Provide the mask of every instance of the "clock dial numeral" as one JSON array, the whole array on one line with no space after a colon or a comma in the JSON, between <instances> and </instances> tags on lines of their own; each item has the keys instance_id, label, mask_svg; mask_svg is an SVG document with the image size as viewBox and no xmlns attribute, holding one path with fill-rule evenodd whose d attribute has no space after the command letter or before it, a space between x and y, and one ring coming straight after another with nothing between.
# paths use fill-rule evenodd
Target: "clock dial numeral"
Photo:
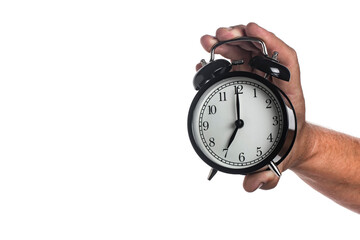
<instances>
[{"instance_id":1,"label":"clock dial numeral","mask_svg":"<svg viewBox=\"0 0 360 240\"><path fill-rule=\"evenodd\" d=\"M241 152L239 155L239 160L240 162L244 162L245 160L244 152Z\"/></svg>"},{"instance_id":2,"label":"clock dial numeral","mask_svg":"<svg viewBox=\"0 0 360 240\"><path fill-rule=\"evenodd\" d=\"M261 147L257 147L257 151L256 156L259 157L262 155Z\"/></svg>"},{"instance_id":3,"label":"clock dial numeral","mask_svg":"<svg viewBox=\"0 0 360 240\"><path fill-rule=\"evenodd\" d=\"M225 101L227 101L226 94L226 92L219 92L219 100L220 102Z\"/></svg>"},{"instance_id":4,"label":"clock dial numeral","mask_svg":"<svg viewBox=\"0 0 360 240\"><path fill-rule=\"evenodd\" d=\"M209 129L209 123L206 121L204 121L202 125L203 126L203 130L206 131Z\"/></svg>"},{"instance_id":5,"label":"clock dial numeral","mask_svg":"<svg viewBox=\"0 0 360 240\"><path fill-rule=\"evenodd\" d=\"M253 90L254 94L254 98L257 98L257 91L256 93L257 89L255 87Z\"/></svg>"},{"instance_id":6,"label":"clock dial numeral","mask_svg":"<svg viewBox=\"0 0 360 240\"><path fill-rule=\"evenodd\" d=\"M208 106L209 113L208 111L209 115L211 115L216 114L217 110L217 109L215 105L212 105Z\"/></svg>"},{"instance_id":7,"label":"clock dial numeral","mask_svg":"<svg viewBox=\"0 0 360 240\"><path fill-rule=\"evenodd\" d=\"M273 126L277 126L279 123L278 116L274 116L273 118L274 122L273 121Z\"/></svg>"},{"instance_id":8,"label":"clock dial numeral","mask_svg":"<svg viewBox=\"0 0 360 240\"><path fill-rule=\"evenodd\" d=\"M209 145L210 147L214 147L215 145L215 140L212 136L209 140Z\"/></svg>"},{"instance_id":9,"label":"clock dial numeral","mask_svg":"<svg viewBox=\"0 0 360 240\"><path fill-rule=\"evenodd\" d=\"M225 157L226 158L227 157L228 149L228 148L224 149L223 148L223 152L225 152L224 158Z\"/></svg>"},{"instance_id":10,"label":"clock dial numeral","mask_svg":"<svg viewBox=\"0 0 360 240\"><path fill-rule=\"evenodd\" d=\"M268 141L269 139L269 142L273 142L273 137L271 132L267 138Z\"/></svg>"},{"instance_id":11,"label":"clock dial numeral","mask_svg":"<svg viewBox=\"0 0 360 240\"><path fill-rule=\"evenodd\" d=\"M242 90L243 92L243 86L241 85L237 85L239 86L234 86L235 88L235 95L238 94L243 94Z\"/></svg>"},{"instance_id":12,"label":"clock dial numeral","mask_svg":"<svg viewBox=\"0 0 360 240\"><path fill-rule=\"evenodd\" d=\"M265 102L269 105L266 106L266 108L271 108L271 103L272 103L271 99L267 99Z\"/></svg>"}]
</instances>

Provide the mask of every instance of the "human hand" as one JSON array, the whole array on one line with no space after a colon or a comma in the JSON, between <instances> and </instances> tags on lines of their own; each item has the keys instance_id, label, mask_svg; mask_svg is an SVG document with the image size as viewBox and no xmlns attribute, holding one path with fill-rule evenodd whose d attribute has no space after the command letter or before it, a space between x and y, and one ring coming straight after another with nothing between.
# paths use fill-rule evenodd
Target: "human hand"
<instances>
[{"instance_id":1,"label":"human hand","mask_svg":"<svg viewBox=\"0 0 360 240\"><path fill-rule=\"evenodd\" d=\"M205 50L210 52L212 46L220 41L224 41L244 36L260 38L265 42L270 56L275 51L279 53L278 58L279 62L287 67L292 75L289 83L272 77L271 81L286 93L290 99L295 109L297 120L297 126L298 132L296 141L290 153L282 163L278 167L281 172L296 166L304 159L308 143L307 139L307 125L305 121L305 104L300 79L300 70L296 52L290 47L272 33L262 28L253 22L246 25L239 25L229 28L219 28L216 32L216 36L204 35L201 39L201 43ZM264 74L257 70L253 70L248 64L252 57L260 54L260 47L252 43L248 43L238 42L239 43L224 44L215 49L215 53L232 60L238 60L243 59L246 63L242 65L234 66L235 70L254 72L260 75ZM259 188L264 189L273 189L278 183L279 179L275 174L270 171L264 171L255 173L249 174L244 178L244 189L249 192L254 191ZM200 62L196 67L197 69L202 68Z\"/></svg>"}]
</instances>

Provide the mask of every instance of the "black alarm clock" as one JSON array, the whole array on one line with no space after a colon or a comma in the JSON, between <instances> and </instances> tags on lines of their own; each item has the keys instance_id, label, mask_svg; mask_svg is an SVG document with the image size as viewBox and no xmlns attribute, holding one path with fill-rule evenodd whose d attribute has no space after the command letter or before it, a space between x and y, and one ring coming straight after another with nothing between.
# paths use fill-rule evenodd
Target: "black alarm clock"
<instances>
[{"instance_id":1,"label":"black alarm clock","mask_svg":"<svg viewBox=\"0 0 360 240\"><path fill-rule=\"evenodd\" d=\"M246 37L220 42L213 46L210 53L210 61L206 64L205 59L201 61L202 66L196 74L193 80L194 87L198 91L191 104L188 116L188 132L191 143L195 151L201 159L211 167L209 181L219 171L232 174L246 174L271 169L279 178L281 174L277 166L281 163L291 150L296 137L297 127L295 110L289 99L283 91L269 81L269 78L274 77L286 81L290 81L290 72L285 66L281 65L277 59L278 52L274 52L273 56L269 58L265 44L261 39ZM214 60L215 49L223 44L239 41L259 43L262 49L261 55L255 56L247 63L242 60L230 61L223 59ZM238 71L232 71L232 66L240 64L248 64L254 69L264 72L263 77L252 72Z\"/></svg>"}]
</instances>

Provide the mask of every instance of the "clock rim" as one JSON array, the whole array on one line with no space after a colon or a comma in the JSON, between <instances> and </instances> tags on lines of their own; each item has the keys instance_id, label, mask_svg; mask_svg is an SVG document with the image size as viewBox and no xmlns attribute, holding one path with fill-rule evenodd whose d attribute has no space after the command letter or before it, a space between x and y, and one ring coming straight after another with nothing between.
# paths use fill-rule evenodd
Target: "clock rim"
<instances>
[{"instance_id":1,"label":"clock rim","mask_svg":"<svg viewBox=\"0 0 360 240\"><path fill-rule=\"evenodd\" d=\"M288 130L289 125L287 112L285 103L281 95L282 94L286 96L282 91L268 80L254 73L241 71L232 71L234 72L229 72L216 77L210 80L199 89L192 102L189 109L187 126L188 128L188 134L192 145L195 151L202 160L211 167L219 171L232 174L240 174L245 175L250 173L255 172L260 169L269 164L280 152L285 142ZM278 100L281 110L283 114L283 131L281 136L279 142L271 154L263 160L256 164L252 166L239 169L229 168L218 164L207 157L200 148L197 144L193 135L193 127L192 122L194 115L194 111L197 104L200 98L206 90L216 83L227 78L231 78L232 77L246 77L251 78L258 81L268 87L274 95L274 97ZM274 164L278 165L283 161L287 154L286 154L279 160ZM291 150L293 144L291 144L287 153Z\"/></svg>"}]
</instances>

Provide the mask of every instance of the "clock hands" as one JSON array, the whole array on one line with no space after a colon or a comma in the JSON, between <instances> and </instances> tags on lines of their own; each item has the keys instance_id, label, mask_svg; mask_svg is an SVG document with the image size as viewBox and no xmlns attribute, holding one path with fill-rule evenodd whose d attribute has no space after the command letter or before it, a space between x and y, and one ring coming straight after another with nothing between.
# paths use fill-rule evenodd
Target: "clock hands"
<instances>
[{"instance_id":1,"label":"clock hands","mask_svg":"<svg viewBox=\"0 0 360 240\"><path fill-rule=\"evenodd\" d=\"M226 149L229 149L230 146L235 138L235 137L237 133L238 129L242 128L244 126L244 122L243 121L240 117L240 103L238 87L235 87L236 103L236 118L237 116L235 123L235 129L232 134L229 141L228 145Z\"/></svg>"},{"instance_id":2,"label":"clock hands","mask_svg":"<svg viewBox=\"0 0 360 240\"><path fill-rule=\"evenodd\" d=\"M237 133L238 129L242 128L244 124L243 120L239 119L240 120L236 120L235 123L235 129L233 133L230 138L228 145L226 149L228 149L232 143L235 138L235 137Z\"/></svg>"}]
</instances>

